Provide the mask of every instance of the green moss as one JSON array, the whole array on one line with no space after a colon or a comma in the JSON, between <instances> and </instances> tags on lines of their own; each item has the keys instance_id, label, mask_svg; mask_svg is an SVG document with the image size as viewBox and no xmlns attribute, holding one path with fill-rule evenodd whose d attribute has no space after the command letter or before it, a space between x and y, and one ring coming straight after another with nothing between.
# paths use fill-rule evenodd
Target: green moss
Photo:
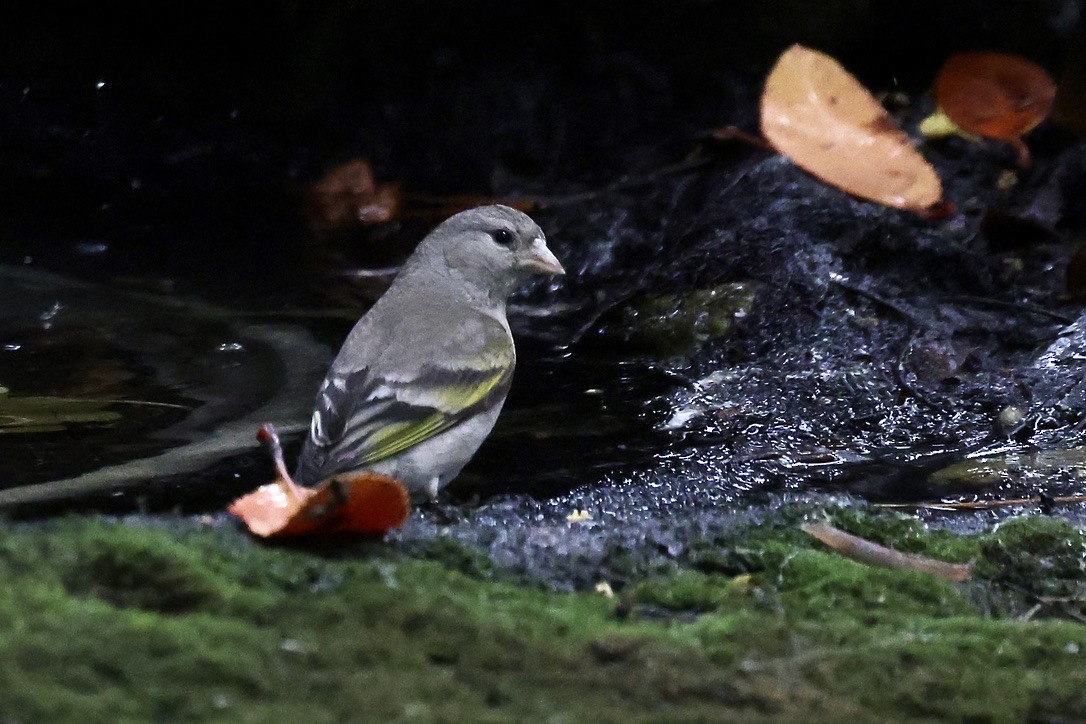
<instances>
[{"instance_id":1,"label":"green moss","mask_svg":"<svg viewBox=\"0 0 1086 724\"><path fill-rule=\"evenodd\" d=\"M630 594L631 599L641 604L677 611L703 612L717 609L727 602L746 594L752 584L749 576L741 576L734 578L717 575L706 575L695 572L682 572L665 578L656 578L642 582L634 586Z\"/></svg>"},{"instance_id":2,"label":"green moss","mask_svg":"<svg viewBox=\"0 0 1086 724\"><path fill-rule=\"evenodd\" d=\"M982 561L978 562L977 571L979 575L1028 587L1044 582L1082 581L1086 576L1086 535L1066 522L1059 519L1046 516L1033 516L1012 519L997 527L981 544Z\"/></svg>"},{"instance_id":3,"label":"green moss","mask_svg":"<svg viewBox=\"0 0 1086 724\"><path fill-rule=\"evenodd\" d=\"M481 578L487 578L493 576L495 572L491 561L482 551L470 547L452 538L439 536L428 540L412 548L411 553L417 557L440 562L447 568Z\"/></svg>"},{"instance_id":4,"label":"green moss","mask_svg":"<svg viewBox=\"0 0 1086 724\"><path fill-rule=\"evenodd\" d=\"M978 538L960 536L945 530L932 530L916 519L910 516L857 507L830 510L826 512L829 522L842 530L900 551L934 557L951 562L969 562L979 555L980 543Z\"/></svg>"},{"instance_id":5,"label":"green moss","mask_svg":"<svg viewBox=\"0 0 1086 724\"><path fill-rule=\"evenodd\" d=\"M720 285L712 288L694 290L683 294L665 294L641 297L621 309L614 323L605 325L608 335L632 347L663 355L687 355L707 341L727 336L733 327L735 318L750 311L756 298L756 285L741 282Z\"/></svg>"},{"instance_id":6,"label":"green moss","mask_svg":"<svg viewBox=\"0 0 1086 724\"><path fill-rule=\"evenodd\" d=\"M980 541L980 554L975 566L975 575L996 584L984 589L986 609L1005 616L1060 615L1086 621L1086 535L1066 522L1046 516L1025 516L1005 522Z\"/></svg>"},{"instance_id":7,"label":"green moss","mask_svg":"<svg viewBox=\"0 0 1086 724\"><path fill-rule=\"evenodd\" d=\"M75 557L63 573L63 582L68 591L76 595L97 597L118 607L141 608L164 613L179 613L203 608L214 609L220 600L224 581L217 581L206 569L195 553L178 542L166 541L135 531L131 537L120 538L100 534L87 537L77 550L69 552Z\"/></svg>"},{"instance_id":8,"label":"green moss","mask_svg":"<svg viewBox=\"0 0 1086 724\"><path fill-rule=\"evenodd\" d=\"M1086 627L1074 621L1036 618L1068 609L1033 612L1034 620L996 615L1003 610L986 604L1003 595L1023 596L1022 587L1032 577L1036 592L1072 585L1083 568L1084 536L1069 524L1038 516L1011 521L975 539L930 532L913 520L860 510L832 511L793 508L761 526L716 537L725 550L719 571L684 570L632 580L614 600L592 591L564 595L496 579L477 553L459 543L420 551L436 560L422 560L375 545L303 548L257 545L233 529L163 521L160 527L73 518L30 526L0 525L0 719L24 721L269 720L545 720L881 721L913 718L996 721L1073 718L1086 708ZM826 515L843 528L900 548L977 562L978 578L960 586L934 580L919 573L866 567L840 557L794 529L797 520ZM700 553L708 561L713 539Z\"/></svg>"},{"instance_id":9,"label":"green moss","mask_svg":"<svg viewBox=\"0 0 1086 724\"><path fill-rule=\"evenodd\" d=\"M919 572L872 568L843 558L835 554L818 551L798 551L781 566L775 585L793 617L809 621L838 619L846 615L857 621L878 621L890 617L963 615L976 612L967 598L953 585Z\"/></svg>"}]
</instances>

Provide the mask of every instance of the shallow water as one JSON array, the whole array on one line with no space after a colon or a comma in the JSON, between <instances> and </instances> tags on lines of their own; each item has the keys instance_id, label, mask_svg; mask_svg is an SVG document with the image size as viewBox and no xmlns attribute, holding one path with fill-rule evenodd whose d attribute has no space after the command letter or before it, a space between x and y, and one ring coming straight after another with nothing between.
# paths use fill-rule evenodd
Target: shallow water
<instances>
[{"instance_id":1,"label":"shallow water","mask_svg":"<svg viewBox=\"0 0 1086 724\"><path fill-rule=\"evenodd\" d=\"M876 501L1071 493L1082 488L1075 465L1009 475L979 488L974 481L935 482L932 475L966 456L1083 445L1075 355L1043 368L1033 362L1083 309L1063 296L1063 265L1072 247L1056 233L1012 251L992 249L979 227L985 211L1056 197L1061 212L1044 222L1070 235L1081 229L1081 144L1040 130L1033 170L1019 170L1012 190L996 189L1011 156L999 149L948 142L926 148L961 212L939 223L854 200L806 175L788 161L748 147L694 148L710 123L755 121L760 75L723 69L713 75L717 94L653 61L603 49L599 76L557 73L573 86L556 98L551 67L530 83L486 67L458 66L456 83L403 67L418 88L389 83L355 126L350 102L326 134L249 119L244 112L197 103L184 114L126 74L68 82L68 66L52 80L0 83L0 117L13 140L12 162L0 169L0 207L7 221L0 250L0 433L0 506L208 511L271 477L271 467L253 440L260 423L276 423L293 454L330 357L381 282L347 278L358 267L395 265L434 220L411 219L380 229L321 236L304 214L306 187L333 165L368 149L378 171L419 188L545 197L537 216L570 274L551 288L537 282L514 300L520 366L498 428L450 492L452 503L531 511L538 501L605 508L633 520L689 509L732 508L815 491L857 494ZM669 306L676 297L718 298L728 286L754 292L697 329L674 330L699 314ZM431 106L461 109L461 90L485 99L505 98L512 85L524 102L447 122ZM1018 405L1029 420L1025 435L997 428L1000 411ZM685 171L653 174L625 187L614 179L665 167L704 150ZM913 125L924 114L926 71L901 121ZM444 68L452 54L426 49L417 66ZM592 114L580 107L603 83L612 91ZM659 92L669 86L698 88L689 98ZM655 107L645 128L633 109Z\"/></svg>"},{"instance_id":2,"label":"shallow water","mask_svg":"<svg viewBox=\"0 0 1086 724\"><path fill-rule=\"evenodd\" d=\"M294 319L289 313L234 310L147 293L113 289L22 268L0 268L0 343L4 346L0 379L9 392L1 398L12 412L0 436L1 504L40 501L54 503L91 492L94 506L197 511L219 508L227 499L267 480L270 469L254 438L260 423L273 421L286 435L288 454L295 449L335 342L349 330L349 320ZM516 381L497 429L457 486L457 499L519 491L547 498L611 473L641 464L658 453L671 436L657 431L642 402L667 391L670 384L641 365L620 359L587 358L529 338L522 343ZM39 402L46 422L14 414L30 401ZM68 407L93 404L99 415L64 416ZM72 478L77 480L51 488L40 484ZM307 323L330 343L317 342Z\"/></svg>"},{"instance_id":3,"label":"shallow water","mask_svg":"<svg viewBox=\"0 0 1086 724\"><path fill-rule=\"evenodd\" d=\"M328 349L297 323L249 317L242 313L156 294L105 287L27 268L0 268L0 344L4 345L0 378L7 391L0 399L5 423L0 432L0 481L10 504L17 488L30 500L63 500L85 492L114 497L113 506L132 508L143 504L154 485L146 480L202 472L226 455L249 454L256 425L265 418L279 421L289 432L309 410L301 392L315 387L330 360ZM236 471L226 479L196 477L166 496L157 496L155 507L187 506L209 496L221 498L229 480L243 477ZM73 478L80 480L53 490L40 484ZM255 461L243 460L236 467L251 468Z\"/></svg>"}]
</instances>

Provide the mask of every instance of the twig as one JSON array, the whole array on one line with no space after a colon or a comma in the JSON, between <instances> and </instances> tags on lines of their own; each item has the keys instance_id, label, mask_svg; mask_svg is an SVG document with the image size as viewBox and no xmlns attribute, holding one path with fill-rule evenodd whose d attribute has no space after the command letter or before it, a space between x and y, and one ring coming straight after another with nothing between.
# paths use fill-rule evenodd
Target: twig
<instances>
[{"instance_id":1,"label":"twig","mask_svg":"<svg viewBox=\"0 0 1086 724\"><path fill-rule=\"evenodd\" d=\"M728 125L714 130L710 132L709 137L718 142L740 141L752 146L772 152L777 154L777 149L767 140L761 136L747 131L735 125Z\"/></svg>"},{"instance_id":2,"label":"twig","mask_svg":"<svg viewBox=\"0 0 1086 724\"><path fill-rule=\"evenodd\" d=\"M891 509L965 510L983 510L1023 505L1038 505L1042 503L1041 496L1027 498L950 502L938 501L929 501L913 503L875 503L872 507ZM1073 495L1071 496L1057 496L1047 499L1053 504L1071 504L1086 503L1086 495Z\"/></svg>"},{"instance_id":3,"label":"twig","mask_svg":"<svg viewBox=\"0 0 1086 724\"><path fill-rule=\"evenodd\" d=\"M1023 622L1028 622L1043 608L1045 604L1041 602L1038 602L1027 611L1019 617L1019 620Z\"/></svg>"},{"instance_id":4,"label":"twig","mask_svg":"<svg viewBox=\"0 0 1086 724\"><path fill-rule=\"evenodd\" d=\"M888 300L876 293L842 280L833 278L832 283L846 290L854 293L888 309L894 312L903 318L915 328L922 329L927 326L915 317L912 313L893 302Z\"/></svg>"},{"instance_id":5,"label":"twig","mask_svg":"<svg viewBox=\"0 0 1086 724\"><path fill-rule=\"evenodd\" d=\"M86 403L105 404L111 405L116 404L151 407L157 407L187 411L192 411L192 407L175 403L146 400L103 398L91 398L75 396L70 397L58 396L49 396L49 398L57 401ZM47 399L45 396L36 399Z\"/></svg>"},{"instance_id":6,"label":"twig","mask_svg":"<svg viewBox=\"0 0 1086 724\"><path fill-rule=\"evenodd\" d=\"M1023 596L1036 602L1026 613L1021 616L1019 620L1029 620L1045 607L1051 608L1081 623L1086 623L1086 618L1080 610L1075 610L1086 604L1086 598L1079 596L1047 596L1039 594L1024 587L1003 580L1001 585Z\"/></svg>"},{"instance_id":7,"label":"twig","mask_svg":"<svg viewBox=\"0 0 1086 724\"><path fill-rule=\"evenodd\" d=\"M971 572L972 564L954 564L914 554L903 553L847 533L827 524L803 523L800 528L845 557L868 565L923 572L943 580L958 582L966 580Z\"/></svg>"},{"instance_id":8,"label":"twig","mask_svg":"<svg viewBox=\"0 0 1086 724\"><path fill-rule=\"evenodd\" d=\"M946 295L938 298L948 301L992 307L1047 317L1064 325L1071 324L1076 320L1030 303L1005 301L993 298L971 295Z\"/></svg>"},{"instance_id":9,"label":"twig","mask_svg":"<svg viewBox=\"0 0 1086 724\"><path fill-rule=\"evenodd\" d=\"M925 406L931 409L942 412L944 408L932 400L908 381L905 369L905 359L912 349L916 338L916 330L922 329L926 326L911 313L900 306L871 291L851 284L842 280L834 279L834 284L887 308L904 318L914 329L913 335L909 342L898 357L894 368L896 381L901 389Z\"/></svg>"},{"instance_id":10,"label":"twig","mask_svg":"<svg viewBox=\"0 0 1086 724\"><path fill-rule=\"evenodd\" d=\"M258 429L257 438L265 447L271 457L277 473L277 481L284 493L290 500L299 504L302 499L298 491L298 487L290 475L286 467L282 448L278 434L274 426L270 423L266 423Z\"/></svg>"},{"instance_id":11,"label":"twig","mask_svg":"<svg viewBox=\"0 0 1086 724\"><path fill-rule=\"evenodd\" d=\"M710 156L671 164L641 175L624 175L610 184L591 190L564 196L524 196L524 200L534 203L538 209L545 209L574 204L592 200L604 195L653 183L667 176L686 173L712 165L716 161Z\"/></svg>"}]
</instances>

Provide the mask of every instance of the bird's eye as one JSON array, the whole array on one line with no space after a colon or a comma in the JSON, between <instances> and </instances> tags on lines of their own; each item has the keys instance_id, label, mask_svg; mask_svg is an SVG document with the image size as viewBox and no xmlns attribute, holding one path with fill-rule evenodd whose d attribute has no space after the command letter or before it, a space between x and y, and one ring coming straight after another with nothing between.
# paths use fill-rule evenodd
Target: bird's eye
<instances>
[{"instance_id":1,"label":"bird's eye","mask_svg":"<svg viewBox=\"0 0 1086 724\"><path fill-rule=\"evenodd\" d=\"M513 233L505 229L499 229L492 232L492 237L496 243L502 246L509 246L513 243L514 239Z\"/></svg>"}]
</instances>

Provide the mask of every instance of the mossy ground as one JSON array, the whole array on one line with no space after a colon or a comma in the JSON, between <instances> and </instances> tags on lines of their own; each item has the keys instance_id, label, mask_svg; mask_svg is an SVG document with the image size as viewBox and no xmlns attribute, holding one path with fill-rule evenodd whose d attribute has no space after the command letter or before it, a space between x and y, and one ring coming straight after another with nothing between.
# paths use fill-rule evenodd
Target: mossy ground
<instances>
[{"instance_id":1,"label":"mossy ground","mask_svg":"<svg viewBox=\"0 0 1086 724\"><path fill-rule=\"evenodd\" d=\"M987 721L1076 718L1086 711L1086 627L1080 623L1086 536L1065 522L1041 516L1011 520L988 534L969 538L928 531L910 519L851 510L829 512L840 527L912 551L976 564L974 581L954 586L917 573L869 568L840 558L780 521L738 532L730 552L669 576L643 579L608 597L596 592L556 593L491 572L455 546L434 547L436 560L419 560L378 544L353 542L305 548L256 544L228 525L190 520L71 518L36 524L5 524L0 544L0 721L150 721L540 720L555 721L683 720L804 721L928 719ZM806 508L797 517L823 514Z\"/></svg>"}]
</instances>

